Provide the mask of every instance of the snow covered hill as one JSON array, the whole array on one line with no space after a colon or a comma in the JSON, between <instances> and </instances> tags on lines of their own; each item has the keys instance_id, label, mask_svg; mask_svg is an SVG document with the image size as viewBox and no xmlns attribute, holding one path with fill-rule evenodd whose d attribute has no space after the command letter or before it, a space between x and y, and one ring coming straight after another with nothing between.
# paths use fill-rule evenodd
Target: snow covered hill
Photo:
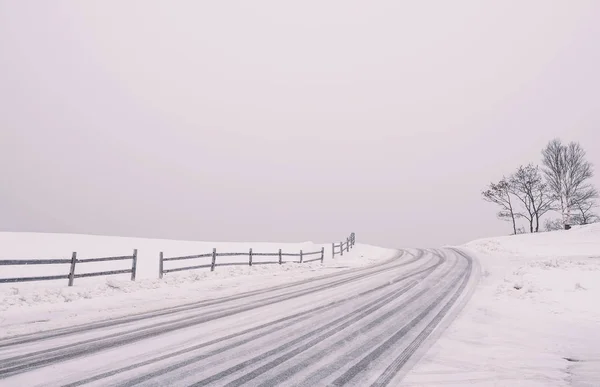
<instances>
[{"instance_id":1,"label":"snow covered hill","mask_svg":"<svg viewBox=\"0 0 600 387\"><path fill-rule=\"evenodd\" d=\"M406 378L403 385L412 386L463 386L467 385L488 386L600 386L600 223L565 231L484 239L473 241L464 246L479 258L482 274L476 293L459 317Z\"/></svg>"}]
</instances>

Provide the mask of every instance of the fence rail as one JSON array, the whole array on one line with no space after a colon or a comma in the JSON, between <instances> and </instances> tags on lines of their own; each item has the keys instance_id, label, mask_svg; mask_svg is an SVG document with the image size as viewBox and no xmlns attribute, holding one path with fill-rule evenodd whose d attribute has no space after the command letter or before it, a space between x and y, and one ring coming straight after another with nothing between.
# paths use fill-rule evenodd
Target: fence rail
<instances>
[{"instance_id":1,"label":"fence rail","mask_svg":"<svg viewBox=\"0 0 600 387\"><path fill-rule=\"evenodd\" d=\"M60 264L69 263L72 261L69 259L42 259L38 260L34 259L30 259L26 260L0 260L0 266L6 266L29 265L39 265L56 264Z\"/></svg>"},{"instance_id":2,"label":"fence rail","mask_svg":"<svg viewBox=\"0 0 600 387\"><path fill-rule=\"evenodd\" d=\"M68 286L73 286L75 278L81 278L131 273L131 281L135 281L137 268L137 249L133 249L133 255L79 259L77 257L77 252L73 252L71 259L31 259L17 260L13 259L7 260L0 260L0 266L44 265L49 265L70 264L70 268L67 274L43 276L27 277L0 278L0 283L12 283L38 281L43 281L68 279ZM97 262L116 261L122 260L132 260L132 265L130 269L104 271L76 274L75 271L78 263L81 264Z\"/></svg>"},{"instance_id":3,"label":"fence rail","mask_svg":"<svg viewBox=\"0 0 600 387\"><path fill-rule=\"evenodd\" d=\"M177 257L167 258L163 258L164 261L170 261L185 260L201 258L206 257L212 257L212 254L201 254L197 255L194 255Z\"/></svg>"}]
</instances>

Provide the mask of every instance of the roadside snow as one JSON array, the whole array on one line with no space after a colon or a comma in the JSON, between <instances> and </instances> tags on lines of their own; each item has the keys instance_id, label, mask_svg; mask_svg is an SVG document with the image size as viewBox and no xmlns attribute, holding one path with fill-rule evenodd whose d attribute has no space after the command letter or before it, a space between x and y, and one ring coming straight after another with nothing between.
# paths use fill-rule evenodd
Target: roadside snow
<instances>
[{"instance_id":1,"label":"roadside snow","mask_svg":"<svg viewBox=\"0 0 600 387\"><path fill-rule=\"evenodd\" d=\"M112 276L76 279L73 287L68 287L66 280L4 284L0 284L0 338L9 336L121 316L191 302L230 295L368 265L391 258L396 255L398 251L357 243L349 253L331 259L331 245L322 245L309 242L293 244L259 243L218 243L64 234L18 233L0 233L0 259L69 258L72 251L77 251L80 258L87 258L130 254L134 248L138 248L138 274L136 282L129 281L129 274ZM318 251L325 246L325 262L272 264L266 265L217 267L214 272L204 269L165 274L162 280L158 279L158 258L160 250L165 252L165 257L207 253L212 251L213 247L222 252L246 252L250 247L255 252L277 252L280 248L285 252L307 252ZM47 275L68 273L69 265L29 266L0 267L0 277ZM87 271L124 269L130 267L130 261L90 263ZM239 261L248 260L247 255L233 258ZM194 264L205 263L196 261L176 261ZM299 257L284 257L297 260Z\"/></svg>"},{"instance_id":2,"label":"roadside snow","mask_svg":"<svg viewBox=\"0 0 600 387\"><path fill-rule=\"evenodd\" d=\"M466 307L441 338L406 377L403 386L463 386L467 385L490 386L600 386L600 224L565 231L485 239L474 241L463 246L480 260L482 276L476 292Z\"/></svg>"}]
</instances>

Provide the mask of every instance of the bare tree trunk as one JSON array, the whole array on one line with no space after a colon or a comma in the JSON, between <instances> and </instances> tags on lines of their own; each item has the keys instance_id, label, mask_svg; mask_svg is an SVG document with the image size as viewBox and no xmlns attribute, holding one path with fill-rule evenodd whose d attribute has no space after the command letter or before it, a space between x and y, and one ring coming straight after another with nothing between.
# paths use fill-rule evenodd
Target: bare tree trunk
<instances>
[{"instance_id":1,"label":"bare tree trunk","mask_svg":"<svg viewBox=\"0 0 600 387\"><path fill-rule=\"evenodd\" d=\"M510 213L512 220L513 230L515 236L517 233L516 222L514 212L512 205L512 202L510 198L510 195L508 195L508 204L510 209Z\"/></svg>"},{"instance_id":2,"label":"bare tree trunk","mask_svg":"<svg viewBox=\"0 0 600 387\"><path fill-rule=\"evenodd\" d=\"M567 206L565 220L565 229L567 229L567 230L571 228L571 210L570 206Z\"/></svg>"}]
</instances>

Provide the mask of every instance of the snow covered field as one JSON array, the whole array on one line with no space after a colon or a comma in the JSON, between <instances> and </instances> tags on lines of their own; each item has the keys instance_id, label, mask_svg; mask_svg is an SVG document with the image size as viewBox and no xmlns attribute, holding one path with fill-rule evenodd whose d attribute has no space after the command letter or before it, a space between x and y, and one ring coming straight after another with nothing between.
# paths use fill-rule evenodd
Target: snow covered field
<instances>
[{"instance_id":1,"label":"snow covered field","mask_svg":"<svg viewBox=\"0 0 600 387\"><path fill-rule=\"evenodd\" d=\"M482 274L479 286L465 309L423 359L404 379L403 386L463 386L467 385L488 386L600 386L600 223L557 232L484 239L471 242L464 246L479 258Z\"/></svg>"},{"instance_id":2,"label":"snow covered field","mask_svg":"<svg viewBox=\"0 0 600 387\"><path fill-rule=\"evenodd\" d=\"M138 249L137 282L130 281L128 274L105 277L77 278L73 287L67 287L67 280L0 284L0 338L8 336L93 321L206 299L224 296L368 265L391 258L397 254L396 250L358 244L342 257L338 255L331 259L331 244L297 243L220 243L62 234L24 233L0 233L0 259L44 259L69 258L72 251L77 251L79 258L130 255L134 248ZM166 274L162 280L158 280L158 259L160 250L165 253L165 257L209 253L214 248L221 252L246 252L251 248L256 252L276 252L280 249L292 253L318 251L325 246L325 262L273 264L269 265L217 267L213 273L208 269L203 269ZM1 266L0 277L48 275L68 273L69 265ZM126 261L91 263L77 266L77 272L126 269L131 267L131 260ZM202 260L169 262L180 266L210 262L210 258ZM273 257L254 257L254 262L273 259ZM283 257L296 261L299 257ZM244 260L248 257L241 256L234 259Z\"/></svg>"}]
</instances>

